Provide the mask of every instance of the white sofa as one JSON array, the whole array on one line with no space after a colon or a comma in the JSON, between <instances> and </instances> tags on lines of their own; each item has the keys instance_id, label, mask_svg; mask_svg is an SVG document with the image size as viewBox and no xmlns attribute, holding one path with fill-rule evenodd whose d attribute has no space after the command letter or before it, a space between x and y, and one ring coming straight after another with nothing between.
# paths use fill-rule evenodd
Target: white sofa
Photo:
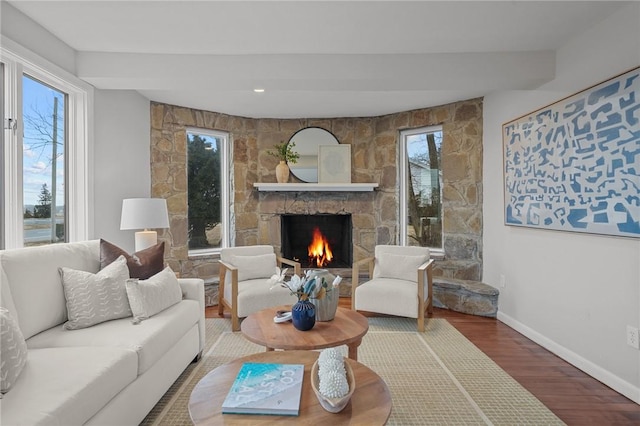
<instances>
[{"instance_id":1,"label":"white sofa","mask_svg":"<svg viewBox=\"0 0 640 426\"><path fill-rule=\"evenodd\" d=\"M65 330L62 325L67 319L66 300L58 268L64 267L96 273L100 268L100 241L82 242L0 251L0 304L12 314L26 340L28 360L15 383L0 401L0 422L3 426L44 424L49 425L135 425L140 423L157 402L190 363L202 353L205 340L204 301L204 282L200 279L178 279L183 295L181 301L136 325L132 324L132 317L108 321L78 330Z\"/></svg>"}]
</instances>

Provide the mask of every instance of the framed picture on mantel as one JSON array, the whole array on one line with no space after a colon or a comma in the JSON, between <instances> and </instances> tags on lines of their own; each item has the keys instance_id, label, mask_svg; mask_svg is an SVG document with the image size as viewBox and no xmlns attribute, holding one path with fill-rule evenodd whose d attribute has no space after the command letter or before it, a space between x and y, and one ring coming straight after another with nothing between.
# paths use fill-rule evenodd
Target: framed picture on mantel
<instances>
[{"instance_id":1,"label":"framed picture on mantel","mask_svg":"<svg viewBox=\"0 0 640 426\"><path fill-rule=\"evenodd\" d=\"M341 144L337 145L320 145L318 148L318 183L351 183L351 148L350 144Z\"/></svg>"}]
</instances>

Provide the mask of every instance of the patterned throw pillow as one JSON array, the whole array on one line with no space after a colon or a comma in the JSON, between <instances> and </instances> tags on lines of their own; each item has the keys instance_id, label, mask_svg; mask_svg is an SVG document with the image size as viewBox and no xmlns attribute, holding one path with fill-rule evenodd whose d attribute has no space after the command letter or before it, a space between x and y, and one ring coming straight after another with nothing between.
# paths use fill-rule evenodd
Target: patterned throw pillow
<instances>
[{"instance_id":1,"label":"patterned throw pillow","mask_svg":"<svg viewBox=\"0 0 640 426\"><path fill-rule=\"evenodd\" d=\"M102 270L120 256L124 256L127 261L127 265L129 269L129 274L131 278L147 279L163 270L164 266L164 241L146 249L138 251L131 255L124 250L113 244L101 239L100 242L100 261Z\"/></svg>"},{"instance_id":2,"label":"patterned throw pillow","mask_svg":"<svg viewBox=\"0 0 640 426\"><path fill-rule=\"evenodd\" d=\"M0 393L7 393L17 380L27 361L27 346L22 333L17 323L6 308L0 308Z\"/></svg>"},{"instance_id":3,"label":"patterned throw pillow","mask_svg":"<svg viewBox=\"0 0 640 426\"><path fill-rule=\"evenodd\" d=\"M96 274L64 267L59 268L66 300L68 315L68 320L64 325L64 329L71 330L85 328L105 321L127 317L132 315L125 287L125 283L129 276L126 260L124 256L120 256L117 260L107 266Z\"/></svg>"},{"instance_id":4,"label":"patterned throw pillow","mask_svg":"<svg viewBox=\"0 0 640 426\"><path fill-rule=\"evenodd\" d=\"M182 292L174 272L172 271L170 267L166 267L164 270L146 280L130 279L126 281L126 289L134 319L133 323L137 324L166 309L182 300Z\"/></svg>"}]
</instances>

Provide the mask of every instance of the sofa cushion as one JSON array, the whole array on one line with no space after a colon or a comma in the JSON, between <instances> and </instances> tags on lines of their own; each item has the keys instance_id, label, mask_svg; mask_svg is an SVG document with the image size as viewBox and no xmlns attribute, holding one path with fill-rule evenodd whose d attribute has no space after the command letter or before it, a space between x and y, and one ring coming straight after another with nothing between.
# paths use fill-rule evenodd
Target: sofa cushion
<instances>
[{"instance_id":1,"label":"sofa cushion","mask_svg":"<svg viewBox=\"0 0 640 426\"><path fill-rule=\"evenodd\" d=\"M68 320L64 325L64 329L71 330L88 327L105 321L127 317L132 315L124 283L130 278L125 257L121 256L96 274L64 267L59 269L65 294L68 316Z\"/></svg>"},{"instance_id":2,"label":"sofa cushion","mask_svg":"<svg viewBox=\"0 0 640 426\"><path fill-rule=\"evenodd\" d=\"M118 347L135 351L139 356L138 369L138 374L142 374L163 356L176 341L198 322L202 315L202 310L198 301L192 300L183 300L137 325L132 325L130 319L126 318L104 322L88 328L69 331L56 327L39 334L27 340L28 349L52 347L93 346L98 347Z\"/></svg>"},{"instance_id":3,"label":"sofa cushion","mask_svg":"<svg viewBox=\"0 0 640 426\"><path fill-rule=\"evenodd\" d=\"M0 306L8 310L15 322L19 324L18 319L18 315L12 298L7 276L2 266L2 262L0 262Z\"/></svg>"},{"instance_id":4,"label":"sofa cushion","mask_svg":"<svg viewBox=\"0 0 640 426\"><path fill-rule=\"evenodd\" d=\"M232 263L238 270L238 281L244 281L259 278L269 278L275 273L277 264L276 263L276 257L275 253L270 253L253 256L242 256L238 255L232 256Z\"/></svg>"},{"instance_id":5,"label":"sofa cushion","mask_svg":"<svg viewBox=\"0 0 640 426\"><path fill-rule=\"evenodd\" d=\"M58 268L65 267L95 273L99 271L99 240L59 244L0 251L0 261L10 287L12 297L17 315L17 320L25 339L50 328L63 323L67 320L66 302Z\"/></svg>"},{"instance_id":6,"label":"sofa cushion","mask_svg":"<svg viewBox=\"0 0 640 426\"><path fill-rule=\"evenodd\" d=\"M26 366L11 391L4 395L2 402L2 424L11 425L23 424L28 425L80 425L86 422L124 388L135 380L137 375L137 358L134 351L122 348L108 347L70 347L61 348L30 349Z\"/></svg>"},{"instance_id":7,"label":"sofa cushion","mask_svg":"<svg viewBox=\"0 0 640 426\"><path fill-rule=\"evenodd\" d=\"M265 308L281 305L291 305L297 302L297 297L290 294L289 290L281 286L272 287L267 278L243 281L238 283L238 316L242 318ZM225 293L232 287L230 286L225 286ZM229 291L227 300L231 300Z\"/></svg>"},{"instance_id":8,"label":"sofa cushion","mask_svg":"<svg viewBox=\"0 0 640 426\"><path fill-rule=\"evenodd\" d=\"M428 260L428 257L422 256L406 256L391 254L385 254L385 255L375 259L374 278L393 278L416 282L418 275L418 267Z\"/></svg>"},{"instance_id":9,"label":"sofa cushion","mask_svg":"<svg viewBox=\"0 0 640 426\"><path fill-rule=\"evenodd\" d=\"M126 281L126 291L134 318L134 323L138 323L152 316L177 303L182 299L182 292L172 268L168 267L146 280L130 279Z\"/></svg>"},{"instance_id":10,"label":"sofa cushion","mask_svg":"<svg viewBox=\"0 0 640 426\"><path fill-rule=\"evenodd\" d=\"M27 359L27 345L17 323L8 310L4 308L0 308L0 393L5 393L9 391L18 378L23 369Z\"/></svg>"},{"instance_id":11,"label":"sofa cushion","mask_svg":"<svg viewBox=\"0 0 640 426\"><path fill-rule=\"evenodd\" d=\"M164 241L153 246L137 252L131 255L119 247L102 239L100 241L100 262L101 268L104 268L122 255L126 258L130 276L132 278L147 279L164 269Z\"/></svg>"},{"instance_id":12,"label":"sofa cushion","mask_svg":"<svg viewBox=\"0 0 640 426\"><path fill-rule=\"evenodd\" d=\"M390 315L414 318L418 318L418 293L416 281L411 282L406 280L386 278L377 278L359 285L356 289L355 294L355 306L356 310L360 310L380 313ZM393 303L388 302L393 299Z\"/></svg>"},{"instance_id":13,"label":"sofa cushion","mask_svg":"<svg viewBox=\"0 0 640 426\"><path fill-rule=\"evenodd\" d=\"M221 249L220 254L220 259L224 262L228 263L238 268L238 281L242 281L257 278L269 278L275 273L276 259L273 247L269 245L257 245L255 246L248 246L234 247ZM226 278L229 283L230 275Z\"/></svg>"},{"instance_id":14,"label":"sofa cushion","mask_svg":"<svg viewBox=\"0 0 640 426\"><path fill-rule=\"evenodd\" d=\"M374 267L373 278L392 278L416 282L418 275L417 271L419 266L429 260L430 254L428 248L407 246L390 246L380 245L375 247L375 263Z\"/></svg>"}]
</instances>

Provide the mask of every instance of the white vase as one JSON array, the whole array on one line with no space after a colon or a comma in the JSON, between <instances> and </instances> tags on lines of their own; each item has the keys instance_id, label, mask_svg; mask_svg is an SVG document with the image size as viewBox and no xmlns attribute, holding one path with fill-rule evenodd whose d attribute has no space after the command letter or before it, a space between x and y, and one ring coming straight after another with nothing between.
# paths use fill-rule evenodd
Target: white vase
<instances>
[{"instance_id":1,"label":"white vase","mask_svg":"<svg viewBox=\"0 0 640 426\"><path fill-rule=\"evenodd\" d=\"M335 278L335 276L325 269L312 269L309 276L314 276L318 279L324 278L329 285L329 289L321 300L313 298L309 300L316 306L316 321L324 322L333 320L337 311L339 299L339 292L338 288L332 288L332 283Z\"/></svg>"},{"instance_id":2,"label":"white vase","mask_svg":"<svg viewBox=\"0 0 640 426\"><path fill-rule=\"evenodd\" d=\"M339 298L339 293L337 289L329 290L326 294L322 299L310 299L311 303L315 305L316 321L322 322L334 320L337 311Z\"/></svg>"},{"instance_id":3,"label":"white vase","mask_svg":"<svg viewBox=\"0 0 640 426\"><path fill-rule=\"evenodd\" d=\"M276 178L278 183L287 183L289 179L290 171L289 167L285 161L281 160L277 166L276 167Z\"/></svg>"}]
</instances>

